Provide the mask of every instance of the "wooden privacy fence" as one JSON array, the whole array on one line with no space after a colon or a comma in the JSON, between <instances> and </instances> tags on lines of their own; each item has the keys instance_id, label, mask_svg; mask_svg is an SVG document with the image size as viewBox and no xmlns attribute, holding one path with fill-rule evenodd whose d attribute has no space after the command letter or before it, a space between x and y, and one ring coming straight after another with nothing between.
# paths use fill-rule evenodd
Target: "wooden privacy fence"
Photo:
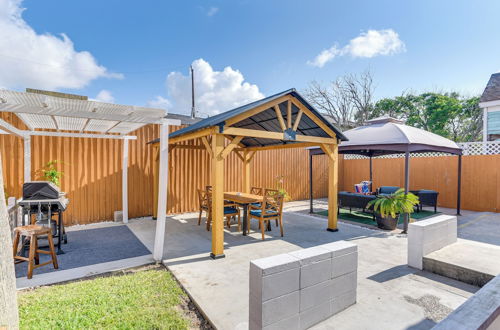
<instances>
[{"instance_id":1,"label":"wooden privacy fence","mask_svg":"<svg viewBox=\"0 0 500 330\"><path fill-rule=\"evenodd\" d=\"M121 170L122 140L46 137L34 136L32 143L32 179L39 179L38 171L50 160L62 161L61 169L65 172L61 182L61 189L67 192L70 202L65 219L68 225L112 220L114 211L121 210ZM294 201L309 198L309 152L304 149L260 151L255 155L251 169L251 186L275 187L277 178L282 176L284 185ZM170 159L168 198L168 213L179 213L197 210L196 190L210 183L210 162L205 150L176 149L171 152ZM129 214L131 218L151 215L153 207L153 149L147 143L160 135L158 125L148 125L134 132L138 139L130 142L129 173ZM500 208L500 155L463 156L462 209L497 212ZM457 166L455 157L411 158L411 189L433 189L440 192L439 206L455 207ZM10 196L21 197L23 178L23 140L10 135L0 135L0 149L2 156L6 193ZM404 160L400 158L388 159L374 159L374 186L387 185L403 186ZM339 166L339 190L352 191L355 183L368 179L368 159L341 160ZM327 197L327 159L325 155L313 157L314 181L314 198ZM235 154L229 154L225 164L225 190L242 190L241 161ZM1 118L14 124L21 129L26 129L13 115L2 113Z\"/></svg>"}]
</instances>

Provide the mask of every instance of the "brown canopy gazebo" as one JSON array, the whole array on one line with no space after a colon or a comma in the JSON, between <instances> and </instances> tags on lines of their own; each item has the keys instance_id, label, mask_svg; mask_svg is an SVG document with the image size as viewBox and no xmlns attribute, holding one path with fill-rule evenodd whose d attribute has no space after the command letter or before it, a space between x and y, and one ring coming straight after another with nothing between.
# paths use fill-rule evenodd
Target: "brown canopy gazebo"
<instances>
[{"instance_id":1,"label":"brown canopy gazebo","mask_svg":"<svg viewBox=\"0 0 500 330\"><path fill-rule=\"evenodd\" d=\"M367 121L365 125L352 129L344 132L349 141L342 142L339 148L339 153L344 154L354 154L369 157L370 163L370 181L372 181L372 157L394 154L399 154L403 153L405 156L405 192L409 193L409 173L410 165L409 161L411 153L421 153L432 152L452 154L458 156L457 193L457 215L460 215L462 149L454 142L448 139L433 133L417 128L405 125L399 120L389 117L380 117ZM312 156L320 154L324 154L323 149L311 147L310 150L310 212L313 213L312 177ZM408 215L405 215L404 232L406 232L408 225Z\"/></svg>"},{"instance_id":2,"label":"brown canopy gazebo","mask_svg":"<svg viewBox=\"0 0 500 330\"><path fill-rule=\"evenodd\" d=\"M206 149L211 159L212 209L212 245L211 258L224 258L224 228L223 224L224 180L224 161L230 152L236 152L243 163L243 171L242 176L244 192L250 192L250 168L252 159L256 152L263 150L292 148L319 147L329 158L329 208L333 210L337 208L338 162L338 142L347 140L340 130L333 125L318 112L294 89L291 89L200 121L192 125L171 133L169 137L169 148ZM337 231L337 212L329 212L327 231ZM187 142L198 139L202 142L198 145ZM153 147L159 148L158 140L152 141Z\"/></svg>"}]
</instances>

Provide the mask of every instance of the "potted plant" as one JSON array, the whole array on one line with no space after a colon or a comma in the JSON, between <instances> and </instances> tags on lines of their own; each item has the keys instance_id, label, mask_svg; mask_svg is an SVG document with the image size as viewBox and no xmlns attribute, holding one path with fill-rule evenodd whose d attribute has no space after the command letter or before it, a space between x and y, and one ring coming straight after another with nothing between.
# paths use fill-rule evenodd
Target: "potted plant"
<instances>
[{"instance_id":1,"label":"potted plant","mask_svg":"<svg viewBox=\"0 0 500 330\"><path fill-rule=\"evenodd\" d=\"M58 164L63 164L63 162L56 160L52 160L54 161L50 161L38 172L40 173L40 177L45 180L53 183L58 186L60 186L60 181L61 177L65 174L63 172L58 170L57 165Z\"/></svg>"},{"instance_id":2,"label":"potted plant","mask_svg":"<svg viewBox=\"0 0 500 330\"><path fill-rule=\"evenodd\" d=\"M410 214L414 212L414 206L420 202L417 196L411 193L405 194L404 189L398 189L395 193L388 195L379 195L376 199L369 202L368 207L373 207L378 227L382 229L394 230L396 228L400 214L406 213Z\"/></svg>"}]
</instances>

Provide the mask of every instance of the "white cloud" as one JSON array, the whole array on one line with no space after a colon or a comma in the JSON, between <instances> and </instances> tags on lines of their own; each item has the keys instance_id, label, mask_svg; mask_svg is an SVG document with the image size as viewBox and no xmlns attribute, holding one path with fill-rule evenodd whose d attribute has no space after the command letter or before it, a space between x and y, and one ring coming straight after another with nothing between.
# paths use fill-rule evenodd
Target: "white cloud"
<instances>
[{"instance_id":1,"label":"white cloud","mask_svg":"<svg viewBox=\"0 0 500 330\"><path fill-rule=\"evenodd\" d=\"M95 99L96 100L102 102L110 103L114 103L115 101L115 100L111 92L107 90L101 90L97 95Z\"/></svg>"},{"instance_id":2,"label":"white cloud","mask_svg":"<svg viewBox=\"0 0 500 330\"><path fill-rule=\"evenodd\" d=\"M397 54L405 51L405 45L399 37L398 33L391 29L387 29L383 30L369 30L350 40L348 44L340 49L333 45L331 48L324 50L312 60L307 62L307 64L321 68L328 62L332 60L337 56L349 55L353 57L358 57L369 58L382 55L384 56Z\"/></svg>"},{"instance_id":3,"label":"white cloud","mask_svg":"<svg viewBox=\"0 0 500 330\"><path fill-rule=\"evenodd\" d=\"M161 96L157 96L152 100L150 100L147 104L148 107L164 109L168 109L167 110L171 108L171 102L167 99Z\"/></svg>"},{"instance_id":4,"label":"white cloud","mask_svg":"<svg viewBox=\"0 0 500 330\"><path fill-rule=\"evenodd\" d=\"M0 0L0 85L11 88L18 87L30 87L48 89L68 88L77 89L84 87L93 80L101 77L116 78L121 78L121 75L111 73L104 67L98 64L92 54L86 51L76 51L73 42L64 34L56 36L47 33L39 35L22 17L23 8L21 6L22 0Z\"/></svg>"},{"instance_id":5,"label":"white cloud","mask_svg":"<svg viewBox=\"0 0 500 330\"><path fill-rule=\"evenodd\" d=\"M244 81L244 77L242 73L227 66L221 71L214 70L210 64L202 59L196 59L192 64L194 70L195 90L196 109L199 116L213 115L242 105L265 97L259 90L258 86ZM170 72L166 78L167 93L170 97L167 101L171 102L171 107L168 105L170 111L175 113L190 114L191 110L191 78L189 74L185 75L179 72ZM160 101L167 100L161 97Z\"/></svg>"},{"instance_id":6,"label":"white cloud","mask_svg":"<svg viewBox=\"0 0 500 330\"><path fill-rule=\"evenodd\" d=\"M207 16L209 16L210 17L215 15L219 10L219 8L215 7L210 7L207 12Z\"/></svg>"},{"instance_id":7,"label":"white cloud","mask_svg":"<svg viewBox=\"0 0 500 330\"><path fill-rule=\"evenodd\" d=\"M321 68L322 67L328 62L334 59L336 57L335 56L339 55L340 51L337 47L338 46L333 46L328 49L326 49L321 52L311 61L307 61L307 64Z\"/></svg>"}]
</instances>

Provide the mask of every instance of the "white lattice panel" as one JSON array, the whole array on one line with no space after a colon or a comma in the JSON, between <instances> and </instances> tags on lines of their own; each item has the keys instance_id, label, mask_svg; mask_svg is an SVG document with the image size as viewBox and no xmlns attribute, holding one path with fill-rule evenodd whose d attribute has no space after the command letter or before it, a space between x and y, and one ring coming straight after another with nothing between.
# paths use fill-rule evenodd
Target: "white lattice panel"
<instances>
[{"instance_id":1,"label":"white lattice panel","mask_svg":"<svg viewBox=\"0 0 500 330\"><path fill-rule=\"evenodd\" d=\"M493 141L495 142L478 142L456 143L461 147L463 151L463 155L495 155L500 154L500 142ZM430 152L423 153L416 153L409 155L412 157L430 157L445 156L449 156L451 155L446 153ZM343 159L366 159L369 158L364 156L358 155L352 155L346 154ZM390 155L384 155L375 158L402 158L406 155L402 154L392 154Z\"/></svg>"},{"instance_id":2,"label":"white lattice panel","mask_svg":"<svg viewBox=\"0 0 500 330\"><path fill-rule=\"evenodd\" d=\"M471 142L465 143L458 144L462 147L464 155L493 155L500 154L500 142Z\"/></svg>"}]
</instances>

